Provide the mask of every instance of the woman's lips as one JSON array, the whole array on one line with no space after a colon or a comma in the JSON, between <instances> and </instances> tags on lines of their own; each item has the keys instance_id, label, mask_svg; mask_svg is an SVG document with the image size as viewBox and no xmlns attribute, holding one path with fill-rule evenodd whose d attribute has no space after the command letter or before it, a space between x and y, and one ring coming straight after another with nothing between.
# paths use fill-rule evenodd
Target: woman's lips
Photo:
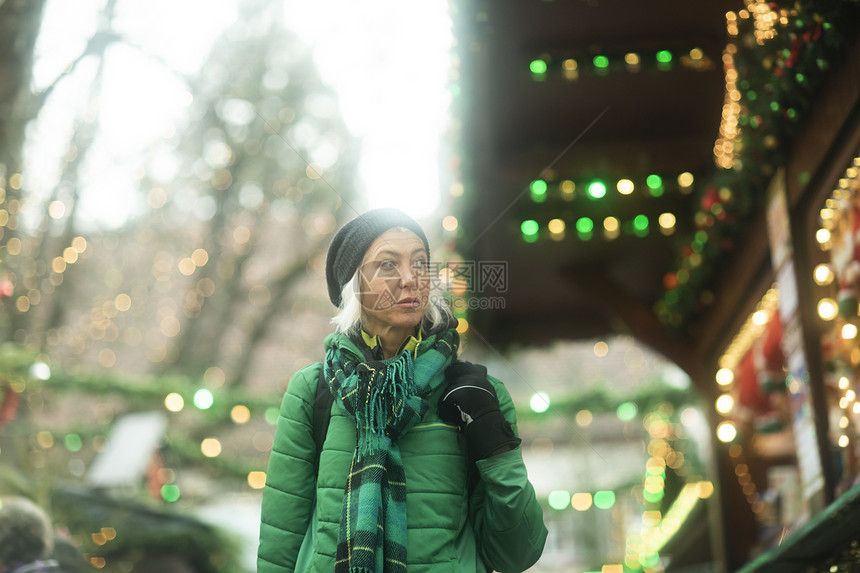
<instances>
[{"instance_id":1,"label":"woman's lips","mask_svg":"<svg viewBox=\"0 0 860 573\"><path fill-rule=\"evenodd\" d=\"M401 300L397 302L397 306L409 308L414 308L420 306L420 301L416 298L407 298Z\"/></svg>"}]
</instances>

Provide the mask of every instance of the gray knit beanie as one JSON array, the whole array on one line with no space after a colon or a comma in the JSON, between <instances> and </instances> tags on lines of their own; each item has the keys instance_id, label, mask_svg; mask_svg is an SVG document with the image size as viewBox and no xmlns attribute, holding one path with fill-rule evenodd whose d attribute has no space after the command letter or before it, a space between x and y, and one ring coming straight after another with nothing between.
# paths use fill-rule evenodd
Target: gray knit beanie
<instances>
[{"instance_id":1,"label":"gray knit beanie","mask_svg":"<svg viewBox=\"0 0 860 573\"><path fill-rule=\"evenodd\" d=\"M345 224L336 234L328 250L326 265L326 275L329 297L333 304L339 307L341 303L341 294L344 286L356 273L367 250L375 239L386 231L396 227L403 227L415 233L422 241L429 256L429 243L420 225L413 219L404 213L394 208L380 208L368 211Z\"/></svg>"},{"instance_id":2,"label":"gray knit beanie","mask_svg":"<svg viewBox=\"0 0 860 573\"><path fill-rule=\"evenodd\" d=\"M12 496L0 498L0 561L6 566L30 562L46 558L53 546L53 533L49 518L45 512L33 502L23 497Z\"/></svg>"}]
</instances>

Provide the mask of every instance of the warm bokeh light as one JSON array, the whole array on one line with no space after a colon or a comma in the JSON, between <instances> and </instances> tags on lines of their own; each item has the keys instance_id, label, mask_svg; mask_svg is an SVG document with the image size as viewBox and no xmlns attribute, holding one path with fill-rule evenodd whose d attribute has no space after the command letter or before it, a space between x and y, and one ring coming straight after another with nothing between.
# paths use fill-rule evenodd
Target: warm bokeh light
<instances>
[{"instance_id":1,"label":"warm bokeh light","mask_svg":"<svg viewBox=\"0 0 860 573\"><path fill-rule=\"evenodd\" d=\"M817 312L820 318L826 321L834 320L838 313L838 306L835 300L829 298L825 298L820 300L817 306Z\"/></svg>"},{"instance_id":2,"label":"warm bokeh light","mask_svg":"<svg viewBox=\"0 0 860 573\"><path fill-rule=\"evenodd\" d=\"M715 407L716 411L720 413L725 415L732 411L734 404L734 398L729 394L721 394L715 402Z\"/></svg>"},{"instance_id":3,"label":"warm bokeh light","mask_svg":"<svg viewBox=\"0 0 860 573\"><path fill-rule=\"evenodd\" d=\"M814 282L820 286L825 286L831 284L834 278L834 274L829 264L818 264L813 271Z\"/></svg>"},{"instance_id":4,"label":"warm bokeh light","mask_svg":"<svg viewBox=\"0 0 860 573\"><path fill-rule=\"evenodd\" d=\"M203 454L207 457L216 457L221 454L222 448L220 441L214 438L205 438L201 443L200 449Z\"/></svg>"},{"instance_id":5,"label":"warm bokeh light","mask_svg":"<svg viewBox=\"0 0 860 573\"><path fill-rule=\"evenodd\" d=\"M737 436L737 430L734 424L728 421L724 421L718 425L717 430L717 436L720 441L726 443L734 441Z\"/></svg>"},{"instance_id":6,"label":"warm bokeh light","mask_svg":"<svg viewBox=\"0 0 860 573\"><path fill-rule=\"evenodd\" d=\"M715 378L717 383L722 386L726 386L731 384L734 380L734 372L729 368L720 368L717 372Z\"/></svg>"},{"instance_id":7,"label":"warm bokeh light","mask_svg":"<svg viewBox=\"0 0 860 573\"><path fill-rule=\"evenodd\" d=\"M266 473L262 471L250 471L247 477L247 481L250 486L254 489L262 489L265 487L266 477Z\"/></svg>"},{"instance_id":8,"label":"warm bokeh light","mask_svg":"<svg viewBox=\"0 0 860 573\"><path fill-rule=\"evenodd\" d=\"M235 405L231 410L231 418L235 424L243 424L247 423L250 419L251 415L250 411L248 407L244 405Z\"/></svg>"},{"instance_id":9,"label":"warm bokeh light","mask_svg":"<svg viewBox=\"0 0 860 573\"><path fill-rule=\"evenodd\" d=\"M570 503L573 508L578 511L586 511L592 507L593 501L592 494L588 493L581 492L579 493L574 493L572 497Z\"/></svg>"},{"instance_id":10,"label":"warm bokeh light","mask_svg":"<svg viewBox=\"0 0 860 573\"><path fill-rule=\"evenodd\" d=\"M180 394L176 393L169 393L165 398L164 402L165 406L168 410L173 412L177 412L181 411L184 407L184 400Z\"/></svg>"}]
</instances>

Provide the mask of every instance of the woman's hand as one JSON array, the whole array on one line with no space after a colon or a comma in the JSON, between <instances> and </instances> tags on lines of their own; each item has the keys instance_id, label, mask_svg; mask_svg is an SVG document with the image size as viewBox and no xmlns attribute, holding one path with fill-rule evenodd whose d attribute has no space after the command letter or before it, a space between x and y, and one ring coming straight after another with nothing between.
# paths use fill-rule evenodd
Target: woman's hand
<instances>
[{"instance_id":1,"label":"woman's hand","mask_svg":"<svg viewBox=\"0 0 860 573\"><path fill-rule=\"evenodd\" d=\"M456 361L446 369L446 377L449 385L442 396L438 405L439 416L445 421L459 425L465 432L472 459L482 459L517 447L522 441L516 437L510 424L504 417L499 406L499 402L494 389L487 377L487 372L484 366L462 361Z\"/></svg>"}]
</instances>

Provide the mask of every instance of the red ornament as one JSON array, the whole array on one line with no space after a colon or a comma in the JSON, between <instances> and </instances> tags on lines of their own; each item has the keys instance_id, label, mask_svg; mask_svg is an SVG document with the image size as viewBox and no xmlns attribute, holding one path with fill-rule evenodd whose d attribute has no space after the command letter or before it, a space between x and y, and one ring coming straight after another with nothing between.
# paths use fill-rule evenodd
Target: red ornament
<instances>
[{"instance_id":1,"label":"red ornament","mask_svg":"<svg viewBox=\"0 0 860 573\"><path fill-rule=\"evenodd\" d=\"M7 386L4 390L4 396L2 404L0 407L0 428L12 420L14 420L20 400L18 393L14 391L11 387Z\"/></svg>"},{"instance_id":2,"label":"red ornament","mask_svg":"<svg viewBox=\"0 0 860 573\"><path fill-rule=\"evenodd\" d=\"M0 283L0 299L8 298L12 296L14 292L14 287L13 283L9 280L2 280Z\"/></svg>"},{"instance_id":3,"label":"red ornament","mask_svg":"<svg viewBox=\"0 0 860 573\"><path fill-rule=\"evenodd\" d=\"M664 275L663 283L666 289L671 290L678 286L678 282L677 277L675 273L670 272Z\"/></svg>"}]
</instances>

